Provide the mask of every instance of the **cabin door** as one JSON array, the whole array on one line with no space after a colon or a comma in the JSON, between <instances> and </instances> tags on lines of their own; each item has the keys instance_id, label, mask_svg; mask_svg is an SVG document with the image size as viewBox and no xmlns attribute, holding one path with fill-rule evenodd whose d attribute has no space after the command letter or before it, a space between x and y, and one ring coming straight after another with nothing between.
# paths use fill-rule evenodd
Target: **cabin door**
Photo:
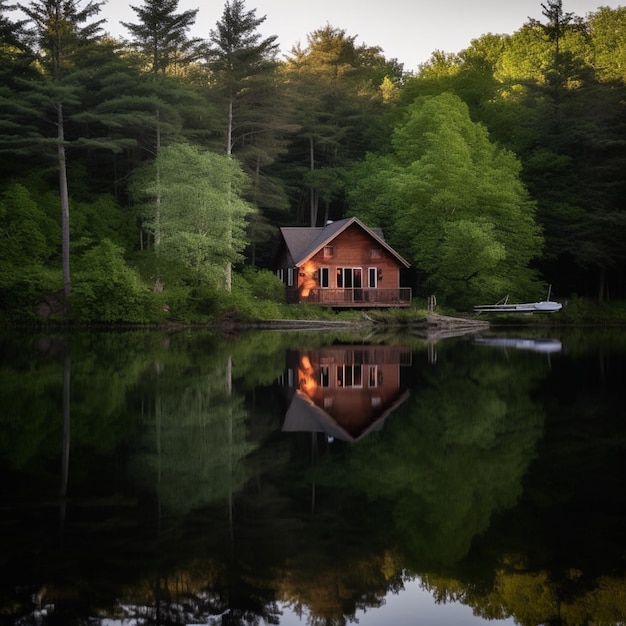
<instances>
[{"instance_id":1,"label":"cabin door","mask_svg":"<svg viewBox=\"0 0 626 626\"><path fill-rule=\"evenodd\" d=\"M346 295L351 296L353 301L359 302L363 300L362 268L339 268L337 274L337 287L342 288L346 290Z\"/></svg>"}]
</instances>

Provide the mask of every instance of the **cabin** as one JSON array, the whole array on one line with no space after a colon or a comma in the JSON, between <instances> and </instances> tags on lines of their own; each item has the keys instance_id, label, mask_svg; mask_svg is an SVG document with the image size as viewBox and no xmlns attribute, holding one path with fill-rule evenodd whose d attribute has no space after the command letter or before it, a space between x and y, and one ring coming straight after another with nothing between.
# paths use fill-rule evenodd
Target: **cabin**
<instances>
[{"instance_id":1,"label":"cabin","mask_svg":"<svg viewBox=\"0 0 626 626\"><path fill-rule=\"evenodd\" d=\"M410 287L401 287L401 270L409 268L410 264L386 243L381 229L370 229L355 217L327 223L325 227L285 227L280 229L280 239L276 265L278 277L285 283L287 303L314 303L332 308L401 307L410 306L412 296Z\"/></svg>"}]
</instances>

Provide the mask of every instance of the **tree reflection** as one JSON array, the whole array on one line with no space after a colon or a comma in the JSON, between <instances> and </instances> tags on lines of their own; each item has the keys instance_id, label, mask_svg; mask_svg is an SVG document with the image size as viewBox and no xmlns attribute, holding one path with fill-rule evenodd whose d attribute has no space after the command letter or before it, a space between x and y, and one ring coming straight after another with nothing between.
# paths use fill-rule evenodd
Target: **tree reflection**
<instances>
[{"instance_id":1,"label":"tree reflection","mask_svg":"<svg viewBox=\"0 0 626 626\"><path fill-rule=\"evenodd\" d=\"M589 359L587 371L575 368L571 358L554 357L551 369L540 354L483 350L464 340L439 342L437 362L429 364L427 344L412 340L412 366L407 369L411 395L388 416L381 431L369 432L358 443L330 442L320 434L282 432L281 395L271 386L285 368L285 348L317 348L330 336L256 333L237 340L209 333L139 333L73 335L69 352L55 349L56 342L38 341L35 358L5 343L0 371L1 416L0 462L5 478L1 491L6 514L0 521L0 621L29 623L102 623L116 619L131 624L279 624L283 605L306 623L342 625L355 621L361 611L378 609L390 592L401 592L406 581L415 578L440 602L463 602L487 620L512 616L522 625L600 623L617 625L626 613L626 579L623 560L625 440L619 409L624 406L623 366L604 353L602 377L587 373L598 362L592 350L575 357ZM63 363L68 381L71 361L71 458L63 444ZM67 503L63 546L54 541L60 500ZM62 484L66 497L59 499L59 462L68 457ZM355 346L359 339L337 335L336 343ZM311 507L311 486L315 486L315 507Z\"/></svg>"},{"instance_id":2,"label":"tree reflection","mask_svg":"<svg viewBox=\"0 0 626 626\"><path fill-rule=\"evenodd\" d=\"M474 351L439 348L438 365L418 371L418 390L394 418L383 438L369 440L351 451L347 480L350 485L363 491L370 500L386 500L392 502L396 540L412 569L418 572L456 563L466 555L474 537L486 529L494 512L513 506L521 493L524 472L533 458L543 425L542 409L531 398L531 390L543 373L527 367L527 363L500 363L479 358Z\"/></svg>"}]
</instances>

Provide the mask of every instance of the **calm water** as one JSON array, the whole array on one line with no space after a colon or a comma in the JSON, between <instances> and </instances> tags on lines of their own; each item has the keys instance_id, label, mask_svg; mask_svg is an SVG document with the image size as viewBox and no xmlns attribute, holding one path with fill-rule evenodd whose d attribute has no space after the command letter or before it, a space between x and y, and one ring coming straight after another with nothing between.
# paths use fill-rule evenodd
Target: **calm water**
<instances>
[{"instance_id":1,"label":"calm water","mask_svg":"<svg viewBox=\"0 0 626 626\"><path fill-rule=\"evenodd\" d=\"M413 335L361 336L330 332L259 332L227 337L205 331L32 334L13 331L0 337L0 624L89 624L93 625L186 624L376 625L515 624L618 625L626 619L626 333L585 330L547 335L534 331L449 339L433 344Z\"/></svg>"}]
</instances>

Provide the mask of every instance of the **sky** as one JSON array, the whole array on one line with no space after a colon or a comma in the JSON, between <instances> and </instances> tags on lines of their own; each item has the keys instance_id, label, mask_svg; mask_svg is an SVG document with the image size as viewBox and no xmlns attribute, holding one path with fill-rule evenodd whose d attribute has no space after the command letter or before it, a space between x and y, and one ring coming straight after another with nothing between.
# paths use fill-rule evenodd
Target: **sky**
<instances>
[{"instance_id":1,"label":"sky","mask_svg":"<svg viewBox=\"0 0 626 626\"><path fill-rule=\"evenodd\" d=\"M416 71L421 63L428 61L433 51L438 50L450 53L458 52L470 45L471 41L487 33L512 34L531 18L543 21L541 5L545 0L245 0L246 10L256 9L256 18L267 17L258 30L265 37L277 35L282 56L288 54L292 47L299 42L306 47L308 34L327 25L344 30L347 36L354 37L356 45L379 46L387 59L395 58L403 64L406 71ZM190 35L208 40L210 31L221 18L225 0L179 0L177 12L199 8L194 28L190 31ZM128 32L118 22L137 23L137 16L125 0L107 0L99 17L107 18L105 29L114 37L128 37ZM602 6L614 8L626 5L626 0L563 0L563 10L582 17ZM143 6L143 0L135 0L130 3L135 6Z\"/></svg>"}]
</instances>

